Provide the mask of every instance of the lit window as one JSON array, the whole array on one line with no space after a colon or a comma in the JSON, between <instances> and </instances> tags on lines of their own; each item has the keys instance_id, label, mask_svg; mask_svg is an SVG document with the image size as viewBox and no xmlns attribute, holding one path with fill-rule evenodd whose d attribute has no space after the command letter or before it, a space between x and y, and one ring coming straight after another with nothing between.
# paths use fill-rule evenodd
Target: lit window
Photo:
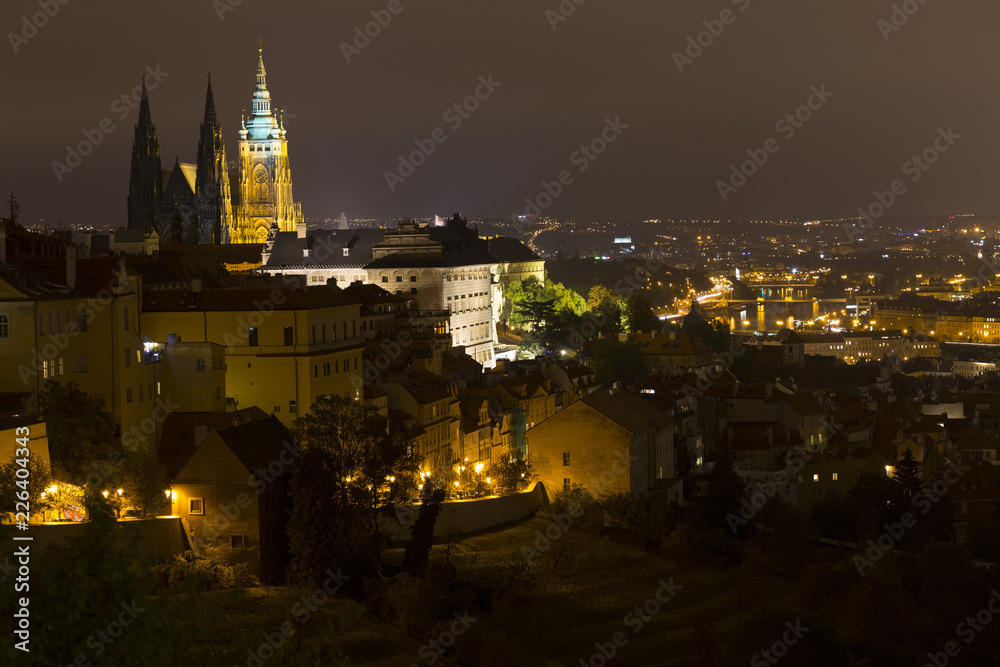
<instances>
[{"instance_id":1,"label":"lit window","mask_svg":"<svg viewBox=\"0 0 1000 667\"><path fill-rule=\"evenodd\" d=\"M818 482L819 480L819 474L814 474L813 478L814 482Z\"/></svg>"},{"instance_id":2,"label":"lit window","mask_svg":"<svg viewBox=\"0 0 1000 667\"><path fill-rule=\"evenodd\" d=\"M838 473L834 472L833 474L832 472L832 479L833 481L837 481L838 479Z\"/></svg>"}]
</instances>

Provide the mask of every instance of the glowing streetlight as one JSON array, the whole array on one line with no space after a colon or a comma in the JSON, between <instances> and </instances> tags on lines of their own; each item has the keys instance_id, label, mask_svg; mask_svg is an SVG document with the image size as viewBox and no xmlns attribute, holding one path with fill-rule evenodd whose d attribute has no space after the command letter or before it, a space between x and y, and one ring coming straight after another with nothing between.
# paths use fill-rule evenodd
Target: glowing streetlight
<instances>
[{"instance_id":1,"label":"glowing streetlight","mask_svg":"<svg viewBox=\"0 0 1000 667\"><path fill-rule=\"evenodd\" d=\"M109 494L106 490L102 492L103 497L106 498L107 498Z\"/></svg>"}]
</instances>

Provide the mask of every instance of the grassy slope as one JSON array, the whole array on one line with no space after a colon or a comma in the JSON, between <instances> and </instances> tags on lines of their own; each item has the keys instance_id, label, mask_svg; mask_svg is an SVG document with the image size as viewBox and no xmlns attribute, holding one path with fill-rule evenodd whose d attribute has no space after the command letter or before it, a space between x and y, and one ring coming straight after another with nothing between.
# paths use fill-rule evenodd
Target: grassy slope
<instances>
[{"instance_id":1,"label":"grassy slope","mask_svg":"<svg viewBox=\"0 0 1000 667\"><path fill-rule=\"evenodd\" d=\"M582 529L571 528L562 539L568 541L567 553L553 574L551 551L535 563L531 583L502 593L492 614L480 614L479 630L502 629L539 665L574 665L595 653L595 642L609 642L616 631L624 631L629 643L615 655L615 665L690 665L705 661L714 639L736 631L741 623L733 575L702 563L685 565L618 540L601 538ZM198 620L217 624L208 637L199 637L199 641L233 649L245 665L247 650L236 651L237 646L256 646L263 632L274 632L290 614L290 608L304 593L282 588L260 588L238 595L224 592L198 593L197 603L215 618ZM538 532L551 525L551 520L542 516L493 532L467 538L451 546L450 561L456 568L459 581L477 581L483 571L523 558L521 547L534 545ZM398 635L369 616L362 616L350 633L342 632L332 638L353 664L383 667L422 662ZM676 597L639 629L624 622L626 615L655 595L664 578L682 586ZM759 572L755 576L752 604L784 605L787 601L787 583ZM351 603L335 599L324 606L319 617L331 619L348 616ZM312 627L322 623L312 619L298 631L304 643L320 641ZM436 544L431 558L445 560L447 547ZM402 549L386 553L386 561L401 560ZM196 628L187 628L181 636L202 635ZM196 658L200 647L191 646Z\"/></svg>"}]
</instances>

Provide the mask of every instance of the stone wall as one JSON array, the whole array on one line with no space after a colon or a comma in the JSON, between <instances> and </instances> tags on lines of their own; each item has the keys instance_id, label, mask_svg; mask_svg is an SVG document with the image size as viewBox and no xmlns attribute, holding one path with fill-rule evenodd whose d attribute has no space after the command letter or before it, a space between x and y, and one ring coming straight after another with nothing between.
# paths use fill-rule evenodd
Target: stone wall
<instances>
[{"instance_id":1,"label":"stone wall","mask_svg":"<svg viewBox=\"0 0 1000 667\"><path fill-rule=\"evenodd\" d=\"M130 548L142 556L156 560L184 552L186 545L179 517L158 517L150 519L128 519L119 521L123 537L122 548ZM59 523L31 524L27 531L21 531L13 525L0 525L0 540L11 544L11 536L32 536L33 540L25 544L31 544L32 553L37 553L52 545L61 544L82 535L87 523L66 522Z\"/></svg>"},{"instance_id":2,"label":"stone wall","mask_svg":"<svg viewBox=\"0 0 1000 667\"><path fill-rule=\"evenodd\" d=\"M447 502L443 504L435 526L434 538L442 538L451 533L463 535L483 530L526 518L532 515L549 502L544 485L536 481L530 490L517 494L471 500L462 500ZM404 521L382 520L382 526L385 534L389 539L404 542L410 540L410 529L418 514L419 504L400 507L399 515Z\"/></svg>"}]
</instances>

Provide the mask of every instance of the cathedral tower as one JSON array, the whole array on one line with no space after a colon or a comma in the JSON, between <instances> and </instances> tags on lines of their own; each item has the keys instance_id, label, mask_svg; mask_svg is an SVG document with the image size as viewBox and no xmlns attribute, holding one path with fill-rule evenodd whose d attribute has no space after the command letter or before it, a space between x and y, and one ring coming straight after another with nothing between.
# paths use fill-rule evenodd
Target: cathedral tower
<instances>
[{"instance_id":1,"label":"cathedral tower","mask_svg":"<svg viewBox=\"0 0 1000 667\"><path fill-rule=\"evenodd\" d=\"M198 210L198 244L223 244L231 242L234 223L227 163L221 126L217 117L211 79L209 74L204 115L198 148L195 205Z\"/></svg>"},{"instance_id":2,"label":"cathedral tower","mask_svg":"<svg viewBox=\"0 0 1000 667\"><path fill-rule=\"evenodd\" d=\"M249 118L244 118L239 134L239 209L238 238L233 238L230 242L245 243L260 243L265 241L272 225L276 223L281 231L295 231L297 223L302 220L301 205L293 200L287 141L283 121L272 113L270 95L266 85L267 77L260 48L255 90L252 100L252 112Z\"/></svg>"},{"instance_id":3,"label":"cathedral tower","mask_svg":"<svg viewBox=\"0 0 1000 667\"><path fill-rule=\"evenodd\" d=\"M152 122L145 79L143 75L143 80L139 118L135 130L132 152L129 192L127 201L128 207L127 228L148 231L155 229L157 209L162 193L162 180L160 150L155 127Z\"/></svg>"}]
</instances>

